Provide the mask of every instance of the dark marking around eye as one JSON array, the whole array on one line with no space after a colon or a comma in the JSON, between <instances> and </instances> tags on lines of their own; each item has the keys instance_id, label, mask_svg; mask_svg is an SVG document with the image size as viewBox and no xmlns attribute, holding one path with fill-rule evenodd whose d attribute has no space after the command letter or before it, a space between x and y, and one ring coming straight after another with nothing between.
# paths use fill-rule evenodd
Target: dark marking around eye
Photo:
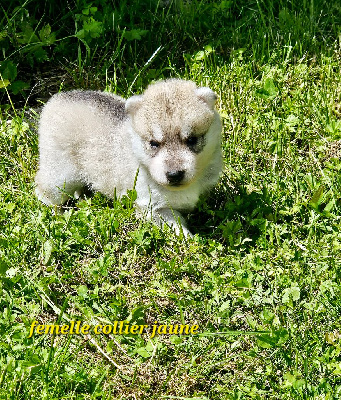
<instances>
[{"instance_id":1,"label":"dark marking around eye","mask_svg":"<svg viewBox=\"0 0 341 400\"><path fill-rule=\"evenodd\" d=\"M194 136L191 136L186 139L186 144L190 147L195 146L198 142L198 137Z\"/></svg>"},{"instance_id":2,"label":"dark marking around eye","mask_svg":"<svg viewBox=\"0 0 341 400\"><path fill-rule=\"evenodd\" d=\"M151 140L149 143L151 147L151 148L155 149L160 147L160 143L154 140Z\"/></svg>"},{"instance_id":3,"label":"dark marking around eye","mask_svg":"<svg viewBox=\"0 0 341 400\"><path fill-rule=\"evenodd\" d=\"M203 136L189 136L185 141L186 144L189 148L191 150L195 153L200 153L203 149L205 145L206 141L205 135L201 135Z\"/></svg>"}]
</instances>

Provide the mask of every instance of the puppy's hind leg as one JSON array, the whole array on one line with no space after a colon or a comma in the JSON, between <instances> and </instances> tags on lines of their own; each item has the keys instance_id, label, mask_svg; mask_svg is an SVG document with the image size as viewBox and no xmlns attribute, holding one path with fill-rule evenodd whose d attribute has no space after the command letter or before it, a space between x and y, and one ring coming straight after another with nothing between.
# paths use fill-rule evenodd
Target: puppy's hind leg
<instances>
[{"instance_id":1,"label":"puppy's hind leg","mask_svg":"<svg viewBox=\"0 0 341 400\"><path fill-rule=\"evenodd\" d=\"M40 200L47 205L62 205L71 197L79 198L83 191L83 183L77 176L73 168L66 165L62 172L50 169L47 169L41 166L39 169L35 179L36 185L35 192L39 200Z\"/></svg>"}]
</instances>

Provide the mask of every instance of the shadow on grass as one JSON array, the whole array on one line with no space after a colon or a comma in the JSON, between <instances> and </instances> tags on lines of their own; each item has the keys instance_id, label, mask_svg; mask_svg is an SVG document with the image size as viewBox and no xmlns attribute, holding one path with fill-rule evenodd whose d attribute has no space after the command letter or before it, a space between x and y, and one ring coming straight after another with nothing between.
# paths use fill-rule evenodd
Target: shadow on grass
<instances>
[{"instance_id":1,"label":"shadow on grass","mask_svg":"<svg viewBox=\"0 0 341 400\"><path fill-rule=\"evenodd\" d=\"M234 185L230 190L222 185L211 192L211 193L206 199L202 199L195 211L189 216L190 228L194 234L197 233L202 236L225 242L231 246L238 246L243 242L255 243L259 237L263 234L267 221L274 221L276 218L276 212L273 206L273 198L264 186L262 192L253 191L249 193L244 185L240 182L235 182Z\"/></svg>"},{"instance_id":2,"label":"shadow on grass","mask_svg":"<svg viewBox=\"0 0 341 400\"><path fill-rule=\"evenodd\" d=\"M150 80L174 76L174 68L184 70L190 65L197 69L203 60L214 66L228 62L232 59L247 59L254 65L271 60L275 63L328 52L332 53L339 34L338 22L341 11L338 1L316 0L313 7L309 1L278 0L274 1L256 0L209 2L200 0L184 1L143 1L134 3L94 0L88 9L83 1L71 3L65 0L45 5L29 0L25 2L11 1L7 7L6 14L0 21L6 40L6 57L0 66L2 77L12 83L6 88L0 88L0 104L6 104L9 91L14 103L23 106L28 98L31 105L39 99L50 97L51 93L58 92L62 84L64 89L75 88L99 89L107 84L112 85L111 77L115 76L115 87L118 94L131 95L130 90L134 81L134 91L139 91ZM212 49L209 56L202 50L207 46ZM22 22L26 15L30 15L30 21ZM160 50L150 62L151 56Z\"/></svg>"}]
</instances>

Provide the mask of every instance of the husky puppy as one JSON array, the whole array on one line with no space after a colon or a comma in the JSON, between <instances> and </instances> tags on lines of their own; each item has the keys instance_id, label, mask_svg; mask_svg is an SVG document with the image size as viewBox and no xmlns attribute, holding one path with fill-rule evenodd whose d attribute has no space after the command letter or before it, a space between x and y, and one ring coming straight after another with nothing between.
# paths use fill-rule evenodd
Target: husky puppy
<instances>
[{"instance_id":1,"label":"husky puppy","mask_svg":"<svg viewBox=\"0 0 341 400\"><path fill-rule=\"evenodd\" d=\"M216 99L215 93L207 87L197 87L193 82L175 79L156 82L149 86L142 95L132 97L127 100L112 94L95 91L83 91L77 90L56 94L45 105L41 115L39 127L39 168L36 178L36 194L41 201L48 205L61 205L71 196L79 198L85 185L110 197L124 194L135 185L138 209L161 225L165 222L178 233L182 230L185 235L190 234L179 211L189 211L194 208L200 195L212 187L217 181L222 169L221 138L221 120L214 107Z\"/></svg>"}]
</instances>

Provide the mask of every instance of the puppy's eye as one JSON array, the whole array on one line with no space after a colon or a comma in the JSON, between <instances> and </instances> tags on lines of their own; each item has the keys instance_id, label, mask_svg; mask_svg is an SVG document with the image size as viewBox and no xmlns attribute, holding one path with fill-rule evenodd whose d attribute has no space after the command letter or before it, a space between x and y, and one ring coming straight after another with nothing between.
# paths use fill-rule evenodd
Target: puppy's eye
<instances>
[{"instance_id":1,"label":"puppy's eye","mask_svg":"<svg viewBox=\"0 0 341 400\"><path fill-rule=\"evenodd\" d=\"M186 139L186 144L190 147L194 147L198 142L198 137L194 136L191 136Z\"/></svg>"},{"instance_id":2,"label":"puppy's eye","mask_svg":"<svg viewBox=\"0 0 341 400\"><path fill-rule=\"evenodd\" d=\"M151 147L151 148L155 149L159 147L160 145L160 143L154 140L151 140L149 143Z\"/></svg>"}]
</instances>

